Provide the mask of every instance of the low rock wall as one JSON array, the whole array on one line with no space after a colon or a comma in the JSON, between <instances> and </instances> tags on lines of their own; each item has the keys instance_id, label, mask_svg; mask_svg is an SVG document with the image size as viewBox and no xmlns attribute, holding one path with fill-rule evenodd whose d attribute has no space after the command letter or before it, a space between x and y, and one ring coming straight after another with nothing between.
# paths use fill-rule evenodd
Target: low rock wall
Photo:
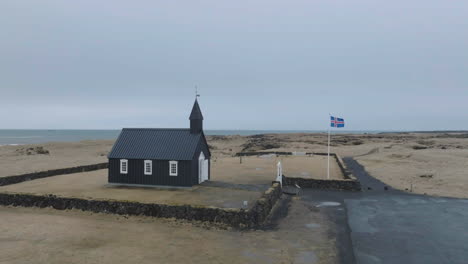
<instances>
[{"instance_id":1,"label":"low rock wall","mask_svg":"<svg viewBox=\"0 0 468 264\"><path fill-rule=\"evenodd\" d=\"M52 195L48 195L42 196L26 194L0 193L0 205L11 206L34 207L51 207L58 210L72 209L76 209L98 213L106 213L124 215L141 215L154 217L173 218L219 223L239 228L254 228L259 227L263 224L281 195L281 188L279 184L275 182L250 209L228 209L212 207L201 207L186 205L174 205L152 204L122 201L100 200L91 200L76 198L59 197Z\"/></svg>"},{"instance_id":2,"label":"low rock wall","mask_svg":"<svg viewBox=\"0 0 468 264\"><path fill-rule=\"evenodd\" d=\"M272 154L281 155L291 155L294 153L290 152L239 152L234 155L236 156L251 156L268 155Z\"/></svg>"},{"instance_id":3,"label":"low rock wall","mask_svg":"<svg viewBox=\"0 0 468 264\"><path fill-rule=\"evenodd\" d=\"M274 151L268 151L260 152L262 151L258 152L239 152L234 155L237 156L253 156L268 155L272 154L281 155L299 155L299 153L301 153L300 156L312 155L327 156L328 154L329 153L320 152L294 152ZM330 156L334 156L337 154L333 153L330 153Z\"/></svg>"},{"instance_id":4,"label":"low rock wall","mask_svg":"<svg viewBox=\"0 0 468 264\"><path fill-rule=\"evenodd\" d=\"M264 193L255 203L252 208L248 210L248 212L253 220L254 226L261 226L265 221L271 212L274 206L280 198L282 194L282 190L281 185L277 182L273 182L272 186L267 190Z\"/></svg>"},{"instance_id":5,"label":"low rock wall","mask_svg":"<svg viewBox=\"0 0 468 264\"><path fill-rule=\"evenodd\" d=\"M67 168L57 169L39 172L30 173L26 174L12 176L2 177L0 179L0 186L2 186L19 183L25 181L54 176L75 173L91 171L108 168L108 162L105 163L94 164Z\"/></svg>"},{"instance_id":6,"label":"low rock wall","mask_svg":"<svg viewBox=\"0 0 468 264\"><path fill-rule=\"evenodd\" d=\"M356 191L361 191L361 186L359 181L350 179L340 180L329 180L315 179L297 178L287 177L283 175L283 184L292 186L297 185L302 188L310 188L328 190L333 190Z\"/></svg>"}]
</instances>

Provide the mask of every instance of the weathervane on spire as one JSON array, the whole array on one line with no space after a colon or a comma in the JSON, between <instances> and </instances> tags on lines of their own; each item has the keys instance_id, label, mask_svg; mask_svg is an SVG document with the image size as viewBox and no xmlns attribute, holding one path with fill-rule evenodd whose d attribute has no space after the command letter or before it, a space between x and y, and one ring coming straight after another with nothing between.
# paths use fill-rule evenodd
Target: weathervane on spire
<instances>
[{"instance_id":1,"label":"weathervane on spire","mask_svg":"<svg viewBox=\"0 0 468 264\"><path fill-rule=\"evenodd\" d=\"M195 87L195 92L196 100L199 96L200 98L200 94L198 94L198 89L196 84Z\"/></svg>"}]
</instances>

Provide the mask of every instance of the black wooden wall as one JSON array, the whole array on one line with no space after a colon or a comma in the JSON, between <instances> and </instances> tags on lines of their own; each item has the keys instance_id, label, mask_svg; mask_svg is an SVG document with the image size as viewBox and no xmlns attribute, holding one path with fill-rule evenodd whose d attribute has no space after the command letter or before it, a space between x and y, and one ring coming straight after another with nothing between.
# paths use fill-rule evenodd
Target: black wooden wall
<instances>
[{"instance_id":1,"label":"black wooden wall","mask_svg":"<svg viewBox=\"0 0 468 264\"><path fill-rule=\"evenodd\" d=\"M181 186L192 186L198 184L199 177L198 172L198 159L202 150L207 160L208 158L208 179L211 180L211 166L210 153L207 145L203 139L199 141L193 160L183 161L178 161L178 176L169 176L169 160L152 160L153 164L153 168L152 175L144 175L144 160L128 159L128 174L120 174L120 159L109 159L108 182L110 183L133 184L156 185Z\"/></svg>"},{"instance_id":2,"label":"black wooden wall","mask_svg":"<svg viewBox=\"0 0 468 264\"><path fill-rule=\"evenodd\" d=\"M165 160L153 160L152 175L144 175L144 160L140 160L128 159L128 174L120 174L120 159L109 159L109 167L108 182L111 183L134 184L159 185L180 186L191 186L193 185L191 165L193 161L178 161L178 176L169 176L169 161Z\"/></svg>"}]
</instances>

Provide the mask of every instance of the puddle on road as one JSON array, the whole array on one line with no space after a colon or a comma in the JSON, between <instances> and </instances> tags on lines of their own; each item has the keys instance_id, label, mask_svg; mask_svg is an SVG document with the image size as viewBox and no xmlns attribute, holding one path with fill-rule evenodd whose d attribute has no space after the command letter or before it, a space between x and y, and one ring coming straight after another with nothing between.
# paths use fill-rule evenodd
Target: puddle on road
<instances>
[{"instance_id":1,"label":"puddle on road","mask_svg":"<svg viewBox=\"0 0 468 264\"><path fill-rule=\"evenodd\" d=\"M320 228L321 226L321 225L314 223L311 223L304 225L308 228L312 229L316 228Z\"/></svg>"},{"instance_id":2,"label":"puddle on road","mask_svg":"<svg viewBox=\"0 0 468 264\"><path fill-rule=\"evenodd\" d=\"M271 257L264 254L248 250L244 250L242 253L243 257L252 260L253 263L258 262L269 263L273 263L273 259Z\"/></svg>"},{"instance_id":3,"label":"puddle on road","mask_svg":"<svg viewBox=\"0 0 468 264\"><path fill-rule=\"evenodd\" d=\"M306 263L311 264L316 263L317 259L317 258L314 252L310 251L305 251L307 252L300 252L295 258L294 264L295 263Z\"/></svg>"},{"instance_id":4,"label":"puddle on road","mask_svg":"<svg viewBox=\"0 0 468 264\"><path fill-rule=\"evenodd\" d=\"M318 207L330 207L339 206L342 204L338 202L325 201L327 202L322 202L315 206Z\"/></svg>"}]
</instances>

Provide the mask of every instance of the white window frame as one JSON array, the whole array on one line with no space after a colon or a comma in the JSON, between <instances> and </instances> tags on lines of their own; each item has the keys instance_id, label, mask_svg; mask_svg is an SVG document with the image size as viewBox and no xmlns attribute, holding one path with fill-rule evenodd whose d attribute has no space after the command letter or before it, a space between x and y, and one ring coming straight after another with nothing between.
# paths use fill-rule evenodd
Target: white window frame
<instances>
[{"instance_id":1,"label":"white window frame","mask_svg":"<svg viewBox=\"0 0 468 264\"><path fill-rule=\"evenodd\" d=\"M120 159L120 173L123 174L128 174L128 160L126 159ZM125 164L125 170L123 170L123 164Z\"/></svg>"},{"instance_id":2,"label":"white window frame","mask_svg":"<svg viewBox=\"0 0 468 264\"><path fill-rule=\"evenodd\" d=\"M172 176L178 176L178 161L169 161L169 175ZM175 165L175 173L172 172L172 166Z\"/></svg>"},{"instance_id":3,"label":"white window frame","mask_svg":"<svg viewBox=\"0 0 468 264\"><path fill-rule=\"evenodd\" d=\"M152 160L145 160L144 163L144 175L152 175ZM147 170L147 166L149 163L149 173Z\"/></svg>"}]
</instances>

